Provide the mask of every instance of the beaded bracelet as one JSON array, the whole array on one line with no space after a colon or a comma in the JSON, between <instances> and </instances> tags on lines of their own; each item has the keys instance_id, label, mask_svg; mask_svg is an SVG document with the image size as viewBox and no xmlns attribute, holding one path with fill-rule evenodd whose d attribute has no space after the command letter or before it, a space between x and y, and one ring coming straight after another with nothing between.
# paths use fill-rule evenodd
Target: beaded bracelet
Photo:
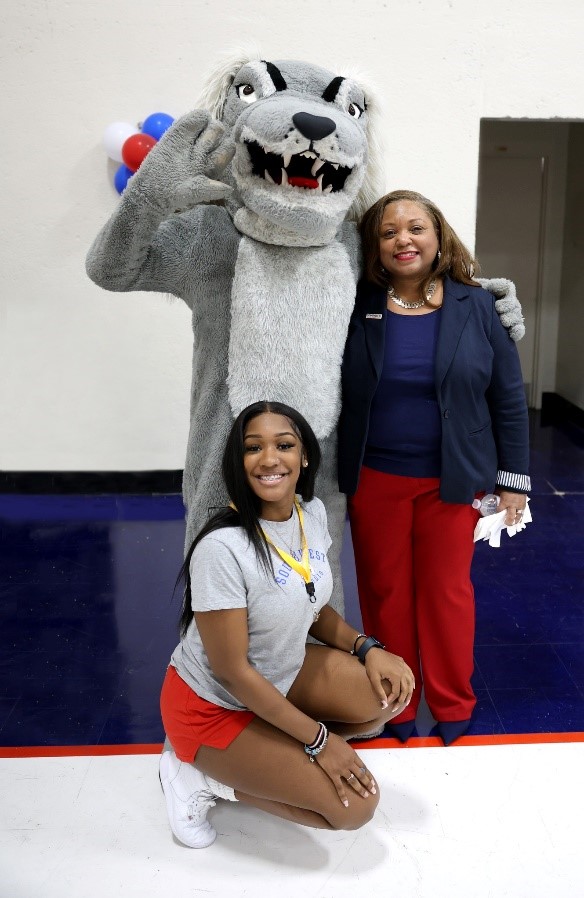
<instances>
[{"instance_id":1,"label":"beaded bracelet","mask_svg":"<svg viewBox=\"0 0 584 898\"><path fill-rule=\"evenodd\" d=\"M316 738L313 743L304 745L304 751L309 756L310 761L314 763L316 756L325 748L328 738L328 731L325 725L321 722L319 722L319 731Z\"/></svg>"}]
</instances>

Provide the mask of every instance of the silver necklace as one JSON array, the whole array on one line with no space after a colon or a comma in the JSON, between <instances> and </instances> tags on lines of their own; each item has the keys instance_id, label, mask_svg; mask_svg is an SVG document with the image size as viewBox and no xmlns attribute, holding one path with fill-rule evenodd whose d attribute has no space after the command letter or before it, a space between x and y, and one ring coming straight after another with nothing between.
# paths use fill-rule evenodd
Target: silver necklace
<instances>
[{"instance_id":1,"label":"silver necklace","mask_svg":"<svg viewBox=\"0 0 584 898\"><path fill-rule=\"evenodd\" d=\"M410 310L419 309L429 302L436 290L437 282L434 278L429 285L425 294L425 298L415 302L407 302L400 298L395 292L394 288L390 285L387 290L387 295L390 300L403 309Z\"/></svg>"}]
</instances>

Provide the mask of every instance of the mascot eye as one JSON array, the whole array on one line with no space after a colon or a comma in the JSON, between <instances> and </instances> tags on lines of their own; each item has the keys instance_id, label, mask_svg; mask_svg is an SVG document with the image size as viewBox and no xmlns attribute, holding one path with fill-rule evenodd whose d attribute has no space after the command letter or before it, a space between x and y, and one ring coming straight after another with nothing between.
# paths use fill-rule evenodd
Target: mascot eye
<instances>
[{"instance_id":1,"label":"mascot eye","mask_svg":"<svg viewBox=\"0 0 584 898\"><path fill-rule=\"evenodd\" d=\"M256 101L257 97L255 90L251 84L243 84L237 86L236 91L238 98L246 103L250 104Z\"/></svg>"},{"instance_id":2,"label":"mascot eye","mask_svg":"<svg viewBox=\"0 0 584 898\"><path fill-rule=\"evenodd\" d=\"M349 115L357 119L360 118L363 113L363 109L354 103L350 103L347 110Z\"/></svg>"}]
</instances>

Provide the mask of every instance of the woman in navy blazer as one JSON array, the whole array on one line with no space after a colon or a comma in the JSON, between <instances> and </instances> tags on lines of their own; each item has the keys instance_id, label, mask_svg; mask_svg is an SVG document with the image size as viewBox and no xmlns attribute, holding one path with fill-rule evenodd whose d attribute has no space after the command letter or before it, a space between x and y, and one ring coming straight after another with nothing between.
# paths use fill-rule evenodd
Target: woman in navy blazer
<instances>
[{"instance_id":1,"label":"woman in navy blazer","mask_svg":"<svg viewBox=\"0 0 584 898\"><path fill-rule=\"evenodd\" d=\"M396 191L380 199L364 216L361 228L365 257L365 277L360 283L343 361L343 400L339 428L339 488L347 494L364 628L406 661L425 687L426 699L446 745L466 732L476 700L470 682L473 668L474 596L470 575L477 512L470 505L476 496L496 490L508 524L519 522L530 486L528 474L528 416L517 349L495 312L495 298L473 280L474 261L435 204L412 191ZM412 734L421 691L418 687L408 708L389 727L403 742Z\"/></svg>"}]
</instances>

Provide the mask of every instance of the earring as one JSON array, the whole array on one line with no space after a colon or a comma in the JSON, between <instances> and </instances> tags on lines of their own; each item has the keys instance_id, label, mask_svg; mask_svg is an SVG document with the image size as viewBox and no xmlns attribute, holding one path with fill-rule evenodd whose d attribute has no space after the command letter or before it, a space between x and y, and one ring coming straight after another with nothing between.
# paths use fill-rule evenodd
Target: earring
<instances>
[{"instance_id":1,"label":"earring","mask_svg":"<svg viewBox=\"0 0 584 898\"><path fill-rule=\"evenodd\" d=\"M437 257L439 263L442 255L440 250L438 250Z\"/></svg>"},{"instance_id":2,"label":"earring","mask_svg":"<svg viewBox=\"0 0 584 898\"><path fill-rule=\"evenodd\" d=\"M307 468L308 466L308 462L305 458L302 462L302 466L303 468Z\"/></svg>"}]
</instances>

